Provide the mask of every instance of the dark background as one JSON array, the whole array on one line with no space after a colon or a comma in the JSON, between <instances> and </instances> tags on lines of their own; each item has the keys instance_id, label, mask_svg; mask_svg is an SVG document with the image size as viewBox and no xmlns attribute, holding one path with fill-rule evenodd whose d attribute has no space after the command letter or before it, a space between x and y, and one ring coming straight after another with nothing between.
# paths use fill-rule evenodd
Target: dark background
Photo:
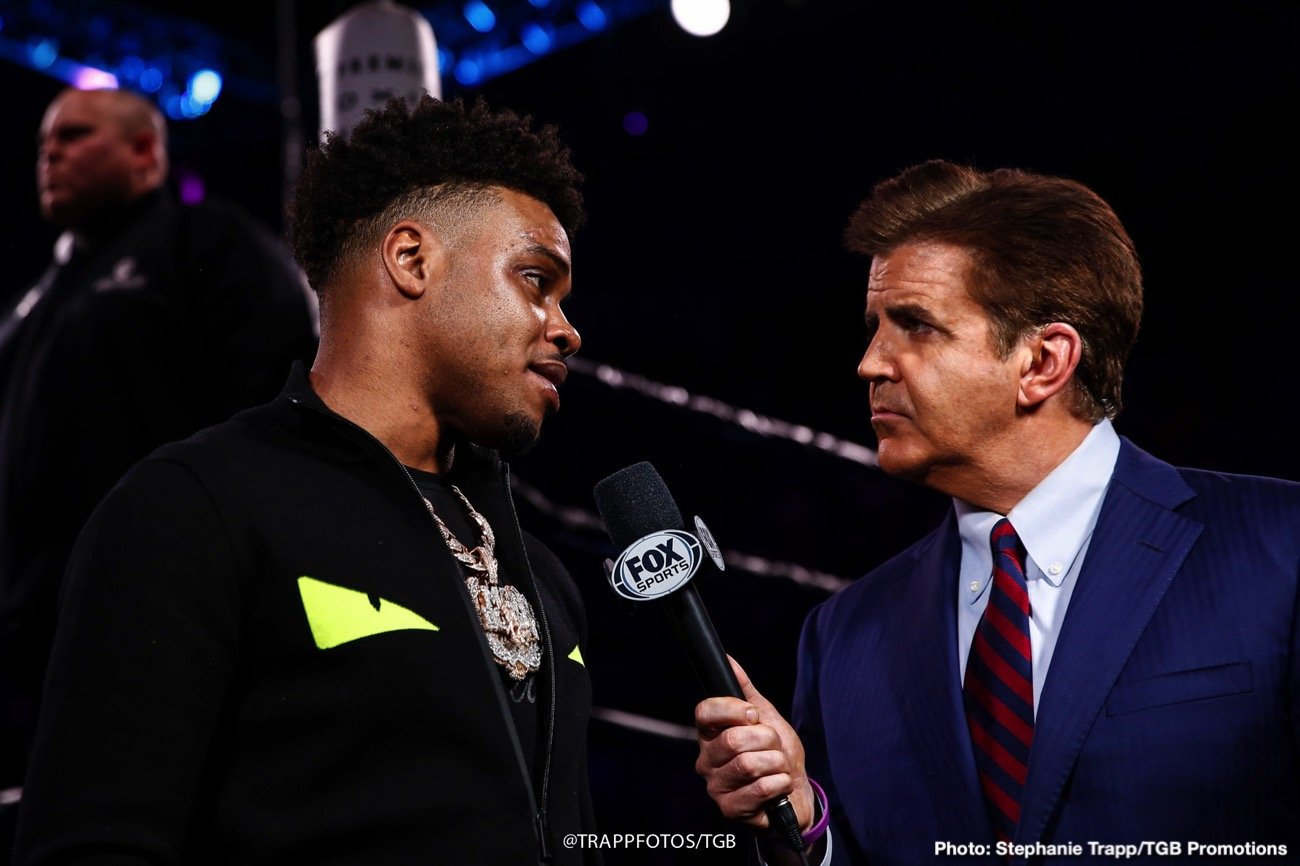
<instances>
[{"instance_id":1,"label":"dark background","mask_svg":"<svg viewBox=\"0 0 1300 866\"><path fill-rule=\"evenodd\" d=\"M491 101L559 125L587 179L588 226L574 238L575 290L567 310L585 338L582 357L850 441L873 445L863 385L853 372L864 345L861 313L867 263L842 251L839 231L873 183L919 160L936 157L1070 175L1111 201L1134 237L1147 273L1147 314L1129 370L1119 431L1172 462L1300 479L1294 308L1296 201L1297 4L1289 2L1190 2L1181 4L885 3L826 0L736 0L727 29L705 40L682 33L664 8L473 89ZM941 497L817 449L773 437L574 374L564 390L564 407L534 452L515 462L516 475L553 505L593 512L592 485L610 473L640 459L654 462L688 516L703 515L724 548L851 579L916 540L947 508ZM521 518L567 561L588 599L591 631L586 654L598 705L687 726L699 690L660 613L613 597L599 565L611 552L604 534L520 502ZM591 729L592 771L600 819L608 832L703 832L723 829L692 770L695 746L596 720ZM172 123L174 163L203 177L209 193L237 200L280 229L282 125L276 101L230 92L203 118ZM798 626L827 590L734 567L700 581L721 639L780 708L791 698ZM3 290L15 293L43 269L54 233L38 221L32 180L33 138L43 109L62 84L18 66L0 62L0 80L9 102L3 140ZM309 141L317 121L310 37L349 4L300 4L288 47L271 12L251 14L243 4L151 3L143 7L199 19L262 57L272 91L278 51L291 47ZM739 851L693 856L641 850L609 852L610 863L741 862ZM649 130L636 138L623 131L623 117L632 109L646 113ZM445 96L466 91L444 76Z\"/></svg>"}]
</instances>

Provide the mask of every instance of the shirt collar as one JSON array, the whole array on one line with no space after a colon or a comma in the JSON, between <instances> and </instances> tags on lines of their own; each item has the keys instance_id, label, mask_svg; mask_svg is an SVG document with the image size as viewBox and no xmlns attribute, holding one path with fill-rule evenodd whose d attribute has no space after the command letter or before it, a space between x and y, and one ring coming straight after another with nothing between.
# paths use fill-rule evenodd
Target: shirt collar
<instances>
[{"instance_id":1,"label":"shirt collar","mask_svg":"<svg viewBox=\"0 0 1300 866\"><path fill-rule=\"evenodd\" d=\"M1095 425L1078 447L1021 500L1007 515L1029 554L1028 572L1057 588L1067 574L1091 533L1119 453L1120 440L1108 418ZM971 554L982 550L981 559L987 559L991 570L992 560L988 539L994 525L1001 516L993 512L978 510L965 501L953 500L964 550ZM981 595L986 585L986 580L978 590L968 592L968 600L973 601Z\"/></svg>"}]
</instances>

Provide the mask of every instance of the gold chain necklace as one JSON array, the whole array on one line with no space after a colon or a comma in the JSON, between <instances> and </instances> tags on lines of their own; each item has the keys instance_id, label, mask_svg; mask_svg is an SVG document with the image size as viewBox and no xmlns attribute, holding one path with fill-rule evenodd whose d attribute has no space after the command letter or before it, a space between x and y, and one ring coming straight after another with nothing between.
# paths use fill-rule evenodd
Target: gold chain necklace
<instances>
[{"instance_id":1,"label":"gold chain necklace","mask_svg":"<svg viewBox=\"0 0 1300 866\"><path fill-rule=\"evenodd\" d=\"M495 661L504 667L512 679L519 681L540 668L541 656L538 627L531 604L514 585L499 585L494 533L484 517L478 513L457 487L448 485L465 506L471 519L479 527L481 542L471 551L446 527L427 497L422 498L452 554L468 571L465 582Z\"/></svg>"}]
</instances>

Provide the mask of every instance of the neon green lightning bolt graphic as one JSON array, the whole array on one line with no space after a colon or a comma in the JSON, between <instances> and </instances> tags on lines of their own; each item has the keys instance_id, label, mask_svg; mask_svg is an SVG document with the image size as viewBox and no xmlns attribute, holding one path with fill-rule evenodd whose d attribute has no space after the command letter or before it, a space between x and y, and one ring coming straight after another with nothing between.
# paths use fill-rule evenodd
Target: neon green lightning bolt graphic
<instances>
[{"instance_id":1,"label":"neon green lightning bolt graphic","mask_svg":"<svg viewBox=\"0 0 1300 866\"><path fill-rule=\"evenodd\" d=\"M439 631L438 627L424 618L402 606L381 598L377 608L366 593L303 576L297 581L306 614L317 647L323 650L366 637L392 631L413 629Z\"/></svg>"}]
</instances>

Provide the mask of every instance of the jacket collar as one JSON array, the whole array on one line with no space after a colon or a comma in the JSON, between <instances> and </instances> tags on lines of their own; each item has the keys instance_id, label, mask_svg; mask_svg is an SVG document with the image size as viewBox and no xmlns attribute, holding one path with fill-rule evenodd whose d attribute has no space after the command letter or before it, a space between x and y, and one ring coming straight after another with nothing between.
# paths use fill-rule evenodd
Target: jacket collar
<instances>
[{"instance_id":1,"label":"jacket collar","mask_svg":"<svg viewBox=\"0 0 1300 866\"><path fill-rule=\"evenodd\" d=\"M305 408L319 417L333 421L338 428L350 434L352 438L377 446L392 456L383 443L359 425L333 411L319 396L312 387L307 368L301 360L294 360L285 384L276 401L294 407ZM451 468L447 474L448 480L460 486L474 483L474 479L487 478L496 479L505 470L505 464L497 452L469 442L461 442L456 445Z\"/></svg>"},{"instance_id":2,"label":"jacket collar","mask_svg":"<svg viewBox=\"0 0 1300 866\"><path fill-rule=\"evenodd\" d=\"M301 360L293 360L286 382L277 399L284 400L295 398L299 401L305 402L325 411L330 411L311 386L307 368Z\"/></svg>"},{"instance_id":3,"label":"jacket collar","mask_svg":"<svg viewBox=\"0 0 1300 866\"><path fill-rule=\"evenodd\" d=\"M146 193L130 202L110 208L93 216L84 224L69 231L73 241L73 250L69 251L70 255L84 256L97 253L111 244L133 226L145 214L157 208L174 206L174 201L168 191L161 187ZM56 244L56 259L58 254L58 248Z\"/></svg>"}]
</instances>

